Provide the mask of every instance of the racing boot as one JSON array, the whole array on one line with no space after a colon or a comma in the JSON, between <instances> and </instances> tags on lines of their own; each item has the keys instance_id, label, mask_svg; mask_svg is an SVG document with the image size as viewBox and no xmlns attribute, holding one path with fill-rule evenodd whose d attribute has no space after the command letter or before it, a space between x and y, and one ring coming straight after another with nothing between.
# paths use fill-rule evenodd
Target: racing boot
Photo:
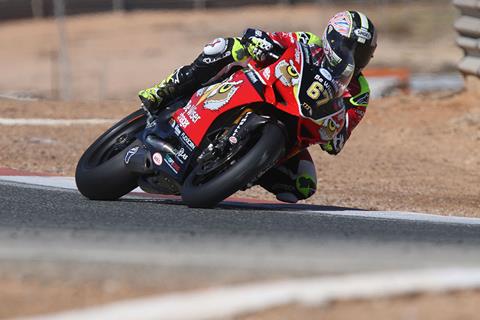
<instances>
[{"instance_id":1,"label":"racing boot","mask_svg":"<svg viewBox=\"0 0 480 320\"><path fill-rule=\"evenodd\" d=\"M312 196L316 192L317 182L316 173L314 163L310 155L307 150L304 150L284 163L269 170L259 179L258 184L268 191L274 194L279 201L290 203L296 203L297 201L306 199Z\"/></svg>"},{"instance_id":2,"label":"racing boot","mask_svg":"<svg viewBox=\"0 0 480 320\"><path fill-rule=\"evenodd\" d=\"M164 109L167 104L176 98L186 94L193 90L195 80L193 76L193 71L191 66L185 66L176 70L159 84L151 88L146 89L139 91L139 97L145 109L146 109L150 112L155 113Z\"/></svg>"}]
</instances>

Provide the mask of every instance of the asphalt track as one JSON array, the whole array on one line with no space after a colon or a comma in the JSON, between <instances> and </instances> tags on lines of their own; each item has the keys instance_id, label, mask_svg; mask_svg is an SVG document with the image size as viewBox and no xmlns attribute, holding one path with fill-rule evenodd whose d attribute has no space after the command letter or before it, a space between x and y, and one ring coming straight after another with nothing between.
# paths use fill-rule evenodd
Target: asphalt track
<instances>
[{"instance_id":1,"label":"asphalt track","mask_svg":"<svg viewBox=\"0 0 480 320\"><path fill-rule=\"evenodd\" d=\"M480 266L480 224L478 220L431 219L413 215L409 218L397 218L393 215L380 216L352 208L303 205L224 203L214 209L190 209L175 200L162 200L135 195L118 201L91 201L82 197L77 191L31 185L0 180L0 260L14 260L100 262L153 265L169 268L190 268L210 270L240 270L262 274L329 274L350 272L447 266Z\"/></svg>"}]
</instances>

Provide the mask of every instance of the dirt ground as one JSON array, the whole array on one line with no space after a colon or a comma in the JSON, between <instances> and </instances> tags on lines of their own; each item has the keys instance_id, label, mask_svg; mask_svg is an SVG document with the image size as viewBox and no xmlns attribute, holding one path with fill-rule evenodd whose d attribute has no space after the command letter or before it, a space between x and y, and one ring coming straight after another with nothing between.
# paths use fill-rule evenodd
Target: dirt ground
<instances>
[{"instance_id":1,"label":"dirt ground","mask_svg":"<svg viewBox=\"0 0 480 320\"><path fill-rule=\"evenodd\" d=\"M384 319L393 320L428 320L432 319L441 320L471 320L480 319L478 312L478 303L480 296L478 291L466 292L448 294L435 294L415 295L390 299L376 299L365 301L364 300L335 302L326 306L312 307L300 306L294 305L276 308L253 315L248 315L237 317L234 320L302 320L306 319L337 320L353 319L358 320Z\"/></svg>"},{"instance_id":2,"label":"dirt ground","mask_svg":"<svg viewBox=\"0 0 480 320\"><path fill-rule=\"evenodd\" d=\"M200 11L143 11L124 14L103 14L68 17L66 24L67 51L69 55L72 98L76 100L134 99L138 90L160 81L176 67L189 63L200 53L204 45L214 38L222 36L239 36L247 26L261 28L268 31L311 31L320 35L328 20L335 12L346 9L342 6L326 5L303 5L299 6L247 6L234 9L223 9ZM453 22L458 13L448 0L438 0L428 4L369 5L353 4L348 8L362 10L373 20L379 31L379 45L371 66L408 68L414 72L451 71L463 53L455 46L455 33L453 29ZM11 22L2 24L0 30L0 43L5 44L0 52L0 93L21 92L48 98L55 97L63 87L59 83L57 58L59 49L59 31L53 19Z\"/></svg>"},{"instance_id":3,"label":"dirt ground","mask_svg":"<svg viewBox=\"0 0 480 320\"><path fill-rule=\"evenodd\" d=\"M2 287L0 294L1 301L0 308L0 319L9 319L13 317L53 313L78 308L83 308L123 300L167 293L173 291L191 290L214 285L210 279L203 279L193 275L185 278L180 277L176 274L169 277L161 277L162 281L152 281L153 277L148 277L150 282L133 280L123 274L113 273L108 279L95 277L90 274L75 274L72 270L79 271L70 265L62 273L70 276L60 278L56 275L40 276L36 274L19 272L13 276L4 272L0 276ZM449 293L423 294L369 300L335 301L325 305L316 306L290 305L274 308L256 313L239 316L231 320L287 320L320 319L331 320L350 319L363 320L378 319L401 320L409 319L416 320L425 320L480 319L478 312L479 291L465 291ZM218 280L218 285L237 282L227 278Z\"/></svg>"},{"instance_id":4,"label":"dirt ground","mask_svg":"<svg viewBox=\"0 0 480 320\"><path fill-rule=\"evenodd\" d=\"M200 270L192 268L163 268L157 265L150 266L130 264L125 265L91 262L86 263L72 262L64 262L60 263L53 261L37 260L32 267L32 262L2 261L0 271L0 319L10 319L14 317L43 314L78 308L84 308L116 301L156 295L195 290L211 287L264 280L275 280L281 276L274 273L265 274L246 271L242 272L229 272L222 270Z\"/></svg>"}]
</instances>

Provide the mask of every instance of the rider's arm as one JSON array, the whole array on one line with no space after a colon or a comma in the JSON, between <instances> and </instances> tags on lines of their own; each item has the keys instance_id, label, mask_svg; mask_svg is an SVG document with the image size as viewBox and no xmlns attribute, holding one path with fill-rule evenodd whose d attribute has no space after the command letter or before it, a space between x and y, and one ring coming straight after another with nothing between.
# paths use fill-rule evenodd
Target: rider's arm
<instances>
[{"instance_id":1,"label":"rider's arm","mask_svg":"<svg viewBox=\"0 0 480 320\"><path fill-rule=\"evenodd\" d=\"M350 136L353 130L359 123L362 119L367 109L370 95L370 91L368 83L365 77L361 73L359 76L351 80L346 92L343 97L346 109L346 119L344 128L337 135L337 136L326 144L321 145L322 149L330 154L335 155L339 153Z\"/></svg>"}]
</instances>

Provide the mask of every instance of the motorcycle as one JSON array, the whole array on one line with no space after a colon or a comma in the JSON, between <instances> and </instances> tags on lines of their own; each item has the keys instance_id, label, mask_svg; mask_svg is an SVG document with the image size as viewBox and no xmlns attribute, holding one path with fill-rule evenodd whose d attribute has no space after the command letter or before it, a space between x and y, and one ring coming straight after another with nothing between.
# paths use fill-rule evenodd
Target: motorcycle
<instances>
[{"instance_id":1,"label":"motorcycle","mask_svg":"<svg viewBox=\"0 0 480 320\"><path fill-rule=\"evenodd\" d=\"M341 129L345 121L345 108L341 98L327 98L331 92L331 74L325 69L315 66L311 47L298 42L274 56L276 60L265 66L252 61L223 80L206 86L198 90L190 97L180 97L155 115L141 108L121 120L103 134L87 149L78 162L75 178L78 189L86 198L97 200L112 200L120 198L138 186L146 192L170 195L180 195L184 203L190 207L213 207L237 191L252 187L265 172L287 160L310 145L329 142Z\"/></svg>"}]
</instances>

